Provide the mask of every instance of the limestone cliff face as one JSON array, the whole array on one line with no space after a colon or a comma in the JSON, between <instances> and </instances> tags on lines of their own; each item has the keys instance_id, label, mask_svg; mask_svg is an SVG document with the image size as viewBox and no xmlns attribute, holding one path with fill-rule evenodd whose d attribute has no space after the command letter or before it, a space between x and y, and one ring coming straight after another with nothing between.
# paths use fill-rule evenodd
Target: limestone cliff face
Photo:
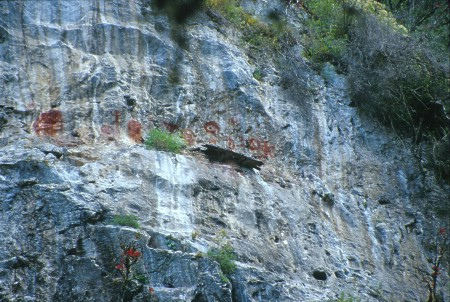
<instances>
[{"instance_id":1,"label":"limestone cliff face","mask_svg":"<svg viewBox=\"0 0 450 302\"><path fill-rule=\"evenodd\" d=\"M449 188L436 185L431 175L420 173L406 145L377 125L360 117L347 96L345 79L327 65L320 75L311 70L301 54L301 45L295 45L277 55L255 56L225 20L211 12L201 12L182 26L173 24L163 12L156 10L145 0L93 0L17 1L0 1L0 301L116 301L121 299L115 266L123 242L135 240L142 254L134 269L148 278L143 284L133 283L134 288L124 300L133 301L231 301L325 301L345 292L366 301L423 301L428 293L417 268L429 270L428 255L420 243L431 229L420 208L426 201L431 204L449 196ZM198 152L186 151L179 155L146 149L141 141L147 131L156 127L181 132L191 148L207 142L265 162L261 170L243 168L231 163L210 162ZM199 253L214 247L220 230L225 230L237 256L237 269L226 282L217 263ZM274 8L285 11L282 2L244 1L245 8L260 17ZM136 239L136 229L110 224L113 214L135 214L142 228ZM293 26L302 27L295 12L290 12L288 17ZM258 81L253 76L255 70L263 72Z\"/></svg>"}]
</instances>

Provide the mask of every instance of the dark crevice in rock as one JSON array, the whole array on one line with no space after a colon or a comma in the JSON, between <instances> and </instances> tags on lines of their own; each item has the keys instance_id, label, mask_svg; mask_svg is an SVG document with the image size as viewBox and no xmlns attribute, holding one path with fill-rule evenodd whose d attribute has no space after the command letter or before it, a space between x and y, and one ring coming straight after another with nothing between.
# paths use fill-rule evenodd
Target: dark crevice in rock
<instances>
[{"instance_id":1,"label":"dark crevice in rock","mask_svg":"<svg viewBox=\"0 0 450 302\"><path fill-rule=\"evenodd\" d=\"M233 163L239 166L249 168L253 168L259 170L264 163L261 161L233 151L231 150L222 148L218 146L207 144L205 144L200 147L192 149L192 151L196 151L204 153L210 161L214 162Z\"/></svg>"},{"instance_id":2,"label":"dark crevice in rock","mask_svg":"<svg viewBox=\"0 0 450 302\"><path fill-rule=\"evenodd\" d=\"M94 212L84 211L81 216L81 219L82 221L92 225L96 224L100 222L104 222L107 218L108 209L101 205L102 210Z\"/></svg>"},{"instance_id":3,"label":"dark crevice in rock","mask_svg":"<svg viewBox=\"0 0 450 302\"><path fill-rule=\"evenodd\" d=\"M11 265L12 270L13 269L26 268L30 266L30 261L24 257L20 256L19 256L15 258Z\"/></svg>"},{"instance_id":4,"label":"dark crevice in rock","mask_svg":"<svg viewBox=\"0 0 450 302\"><path fill-rule=\"evenodd\" d=\"M206 179L199 179L199 181L198 182L200 187L206 190L211 191L216 191L220 190L220 186L211 181L210 181Z\"/></svg>"},{"instance_id":5,"label":"dark crevice in rock","mask_svg":"<svg viewBox=\"0 0 450 302\"><path fill-rule=\"evenodd\" d=\"M192 301L193 302L208 302L208 300L204 295L203 293L199 292L198 291Z\"/></svg>"},{"instance_id":6,"label":"dark crevice in rock","mask_svg":"<svg viewBox=\"0 0 450 302\"><path fill-rule=\"evenodd\" d=\"M214 224L219 226L223 228L228 228L228 226L225 221L218 217L210 217L210 221Z\"/></svg>"},{"instance_id":7,"label":"dark crevice in rock","mask_svg":"<svg viewBox=\"0 0 450 302\"><path fill-rule=\"evenodd\" d=\"M325 281L327 280L327 276L326 272L319 270L314 270L312 274L314 278L318 280Z\"/></svg>"},{"instance_id":8,"label":"dark crevice in rock","mask_svg":"<svg viewBox=\"0 0 450 302\"><path fill-rule=\"evenodd\" d=\"M384 198L380 198L378 201L379 204L382 205L387 205L392 203L388 200L389 199Z\"/></svg>"},{"instance_id":9,"label":"dark crevice in rock","mask_svg":"<svg viewBox=\"0 0 450 302\"><path fill-rule=\"evenodd\" d=\"M38 179L33 177L34 178L20 180L17 184L20 188L23 188L33 186L37 184L38 184Z\"/></svg>"},{"instance_id":10,"label":"dark crevice in rock","mask_svg":"<svg viewBox=\"0 0 450 302\"><path fill-rule=\"evenodd\" d=\"M137 100L132 97L128 95L124 95L124 100L125 100L128 107L133 108L134 108L137 102Z\"/></svg>"},{"instance_id":11,"label":"dark crevice in rock","mask_svg":"<svg viewBox=\"0 0 450 302\"><path fill-rule=\"evenodd\" d=\"M407 230L408 233L412 232L414 229L416 225L417 221L415 218L413 220L404 225L406 230Z\"/></svg>"},{"instance_id":12,"label":"dark crevice in rock","mask_svg":"<svg viewBox=\"0 0 450 302\"><path fill-rule=\"evenodd\" d=\"M6 117L6 114L4 113L0 113L0 132L4 126L5 125L6 125L8 121Z\"/></svg>"},{"instance_id":13,"label":"dark crevice in rock","mask_svg":"<svg viewBox=\"0 0 450 302\"><path fill-rule=\"evenodd\" d=\"M82 238L78 238L75 247L70 249L67 251L67 255L82 256L85 254L83 245L83 241Z\"/></svg>"}]
</instances>

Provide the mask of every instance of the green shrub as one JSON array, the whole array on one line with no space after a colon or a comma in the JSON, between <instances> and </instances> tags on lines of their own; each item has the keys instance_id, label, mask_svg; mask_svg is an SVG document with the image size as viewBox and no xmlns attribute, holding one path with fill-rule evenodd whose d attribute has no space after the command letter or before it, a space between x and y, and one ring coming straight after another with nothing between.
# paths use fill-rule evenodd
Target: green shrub
<instances>
[{"instance_id":1,"label":"green shrub","mask_svg":"<svg viewBox=\"0 0 450 302\"><path fill-rule=\"evenodd\" d=\"M253 76L257 81L261 81L263 77L261 71L258 69L257 69L253 72Z\"/></svg>"},{"instance_id":2,"label":"green shrub","mask_svg":"<svg viewBox=\"0 0 450 302\"><path fill-rule=\"evenodd\" d=\"M358 20L350 32L351 39L346 56L350 95L354 103L366 114L373 117L402 136L410 138L415 145L413 151L420 162L425 161L429 168L434 169L438 178L450 178L450 161L448 160L450 123L448 118L450 103L448 89L450 82L449 64L445 57L425 47L421 42L394 31L388 26L369 16Z\"/></svg>"},{"instance_id":3,"label":"green shrub","mask_svg":"<svg viewBox=\"0 0 450 302\"><path fill-rule=\"evenodd\" d=\"M369 15L388 27L393 31L403 34L407 34L407 30L403 25L399 24L393 16L384 5L376 1L372 0L311 0L306 4L311 15L306 24L309 34L305 38L305 55L315 63L319 63L330 62L336 65L345 64L344 60L349 40L349 31L354 25L358 19L364 16Z\"/></svg>"},{"instance_id":4,"label":"green shrub","mask_svg":"<svg viewBox=\"0 0 450 302\"><path fill-rule=\"evenodd\" d=\"M351 32L351 41L347 54L348 71L351 96L363 110L367 110L386 124L391 125L398 129L405 128L417 128L415 135L420 131L419 127L423 128L434 128L431 124L437 121L432 115L433 103L447 99L448 75L446 71L447 66L438 62L438 58L432 53L410 38L402 36L373 18L368 16L359 20Z\"/></svg>"},{"instance_id":5,"label":"green shrub","mask_svg":"<svg viewBox=\"0 0 450 302\"><path fill-rule=\"evenodd\" d=\"M119 215L119 214L114 216L111 222L111 224L123 226L127 226L132 227L136 229L139 229L140 227L138 220L138 218L134 215L130 214L126 215Z\"/></svg>"},{"instance_id":6,"label":"green shrub","mask_svg":"<svg viewBox=\"0 0 450 302\"><path fill-rule=\"evenodd\" d=\"M309 33L305 38L305 56L315 63L331 62L337 64L340 62L347 42L347 32L346 25L349 21L341 4L334 0L312 0L308 2L308 9L311 14L310 18L305 22Z\"/></svg>"},{"instance_id":7,"label":"green shrub","mask_svg":"<svg viewBox=\"0 0 450 302\"><path fill-rule=\"evenodd\" d=\"M149 133L145 141L146 146L149 148L166 151L177 153L181 152L182 149L185 148L186 144L183 138L179 134L175 133L171 133L158 129L152 129Z\"/></svg>"},{"instance_id":8,"label":"green shrub","mask_svg":"<svg viewBox=\"0 0 450 302\"><path fill-rule=\"evenodd\" d=\"M243 40L253 46L262 47L271 46L276 48L279 47L279 40L290 33L285 27L285 24L279 20L275 20L269 24L263 23L247 12L239 5L239 1L235 0L206 0L206 6L218 12L234 26L234 27L242 32Z\"/></svg>"},{"instance_id":9,"label":"green shrub","mask_svg":"<svg viewBox=\"0 0 450 302\"><path fill-rule=\"evenodd\" d=\"M208 250L207 255L210 258L218 262L223 273L226 275L230 274L234 272L236 268L236 264L234 263L235 257L234 250L230 243L227 242L218 248L212 248Z\"/></svg>"},{"instance_id":10,"label":"green shrub","mask_svg":"<svg viewBox=\"0 0 450 302\"><path fill-rule=\"evenodd\" d=\"M349 294L350 295L346 295L346 294L342 292L339 297L338 299L333 300L333 302L360 302L361 300Z\"/></svg>"},{"instance_id":11,"label":"green shrub","mask_svg":"<svg viewBox=\"0 0 450 302\"><path fill-rule=\"evenodd\" d=\"M221 272L220 276L222 283L228 283L231 281L222 273Z\"/></svg>"},{"instance_id":12,"label":"green shrub","mask_svg":"<svg viewBox=\"0 0 450 302\"><path fill-rule=\"evenodd\" d=\"M227 236L225 231L221 231L215 240L218 245L218 248L210 248L207 253L207 256L211 259L218 262L222 271L226 275L233 273L236 269L236 265L233 261L237 258L234 253L234 250L230 242L226 240L226 236Z\"/></svg>"},{"instance_id":13,"label":"green shrub","mask_svg":"<svg viewBox=\"0 0 450 302\"><path fill-rule=\"evenodd\" d=\"M311 16L306 22L309 34L305 39L305 54L315 66L320 68L324 62L330 62L347 74L350 94L353 103L364 113L392 129L402 137L411 138L414 144L413 151L420 163L435 171L437 178L450 179L450 160L448 160L450 124L449 119L450 98L448 92L450 83L448 58L424 44L424 40L418 40L408 33L407 29L397 21L386 6L374 0L311 0L306 4Z\"/></svg>"}]
</instances>

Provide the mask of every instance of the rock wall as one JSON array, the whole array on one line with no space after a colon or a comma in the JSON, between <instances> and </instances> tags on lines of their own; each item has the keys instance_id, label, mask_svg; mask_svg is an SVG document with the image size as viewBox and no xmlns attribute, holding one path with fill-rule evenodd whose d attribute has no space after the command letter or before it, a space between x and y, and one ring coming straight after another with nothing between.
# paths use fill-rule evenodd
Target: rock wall
<instances>
[{"instance_id":1,"label":"rock wall","mask_svg":"<svg viewBox=\"0 0 450 302\"><path fill-rule=\"evenodd\" d=\"M149 1L101 0L16 1L0 1L0 243L0 301L149 301L325 301L345 292L366 301L424 301L428 291L417 268L429 270L428 253L420 243L430 230L420 205L438 202L450 194L448 186L437 186L431 174L421 173L404 142L371 121L361 118L346 95L346 79L327 66L317 75L302 56L299 43L279 54L262 55L245 45L229 23L212 11L202 11L183 25L172 23L164 12L154 9ZM265 162L260 172L230 163L211 162L197 152L186 151L179 155L146 149L141 142L147 131L154 128L180 131L191 148L207 142ZM135 241L143 255L134 268L147 279L124 298L117 283L116 259L121 255L120 243ZM217 263L204 255L215 245L222 229L235 250L237 270L225 279ZM288 10L280 3L244 1L243 6L262 20L269 10L285 11L292 26L301 29L301 13ZM112 224L114 214L137 215L141 230ZM257 80L252 73L261 68L263 76Z\"/></svg>"}]
</instances>

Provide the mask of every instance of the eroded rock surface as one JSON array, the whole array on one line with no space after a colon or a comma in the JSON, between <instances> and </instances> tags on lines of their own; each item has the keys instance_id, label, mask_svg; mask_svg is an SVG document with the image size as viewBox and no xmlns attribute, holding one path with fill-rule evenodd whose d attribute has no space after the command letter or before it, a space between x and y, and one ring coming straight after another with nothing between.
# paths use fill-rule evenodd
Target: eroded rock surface
<instances>
[{"instance_id":1,"label":"eroded rock surface","mask_svg":"<svg viewBox=\"0 0 450 302\"><path fill-rule=\"evenodd\" d=\"M321 76L309 68L299 45L294 45L279 57L269 56L259 62L226 22L213 19L210 13L201 12L182 26L173 24L164 13L151 7L150 1L100 0L0 1L0 301L113 301L119 299L115 261L121 252L120 243L135 239L143 255L135 269L148 279L129 299L136 301L147 301L156 297L162 301L325 301L345 292L366 301L423 301L427 294L426 286L416 268L429 269L429 252L421 243L439 220L432 220L420 205L437 203L450 195L449 186L437 184L431 173L420 170L408 148L394 135L360 117L347 96L345 79L327 65ZM179 155L146 149L140 142L145 133L155 127L182 132L189 146L212 144L265 162L260 171L208 160L189 151ZM218 264L204 255L214 245L221 230L225 230L237 256L237 270L225 279ZM247 9L264 19L265 13L275 8L285 11L282 2L244 1ZM111 220L115 214L135 214L142 229L112 225ZM261 81L252 77L257 65L265 67ZM293 27L299 28L298 14L287 15Z\"/></svg>"}]
</instances>

